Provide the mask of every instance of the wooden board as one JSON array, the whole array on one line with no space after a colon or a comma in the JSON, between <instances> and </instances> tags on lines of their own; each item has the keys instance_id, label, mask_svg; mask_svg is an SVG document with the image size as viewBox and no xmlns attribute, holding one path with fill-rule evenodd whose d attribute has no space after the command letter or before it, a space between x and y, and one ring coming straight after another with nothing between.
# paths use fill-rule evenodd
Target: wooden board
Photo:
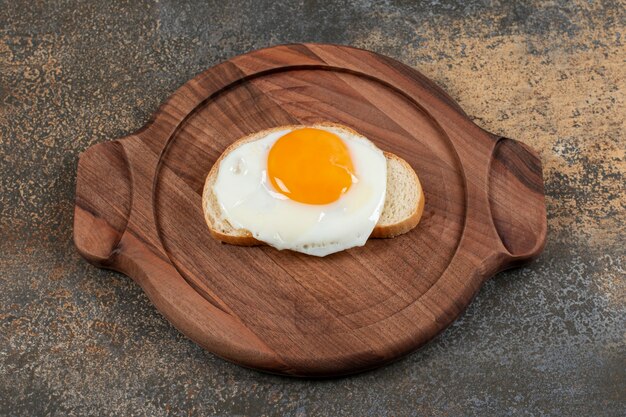
<instances>
[{"instance_id":1,"label":"wooden board","mask_svg":"<svg viewBox=\"0 0 626 417\"><path fill-rule=\"evenodd\" d=\"M223 358L242 365L271 372L303 376L326 376L352 373L379 366L407 354L429 341L457 318L486 280L498 271L532 260L543 250L546 234L546 218L540 160L532 150L519 142L495 136L476 126L449 96L419 72L392 59L371 52L343 46L298 43L259 50L232 59L209 69L182 86L163 104L146 127L126 137L93 146L81 155L78 168L74 237L79 252L93 264L125 273L138 283L161 313L189 338ZM323 122L339 122L364 134L384 150L400 155L417 171L425 192L426 204L422 221L413 231L393 239L372 239L364 246L321 258L265 247L240 247L222 244L210 236L202 214L201 195L206 174L225 148L241 136L278 125Z\"/></svg>"}]
</instances>

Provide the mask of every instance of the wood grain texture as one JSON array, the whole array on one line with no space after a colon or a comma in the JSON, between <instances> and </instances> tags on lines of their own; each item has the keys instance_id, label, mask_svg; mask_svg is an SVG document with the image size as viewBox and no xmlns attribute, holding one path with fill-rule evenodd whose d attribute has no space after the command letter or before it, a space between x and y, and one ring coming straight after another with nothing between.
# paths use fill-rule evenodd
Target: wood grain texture
<instances>
[{"instance_id":1,"label":"wood grain texture","mask_svg":"<svg viewBox=\"0 0 626 417\"><path fill-rule=\"evenodd\" d=\"M540 161L534 152L517 141L499 138L477 127L448 95L417 71L389 58L362 50L335 45L300 44L274 47L239 56L207 70L182 86L163 104L146 127L127 137L92 147L81 156L78 171L74 233L77 250L91 263L123 272L138 282L158 309L186 335L215 354L242 365L277 373L304 376L325 376L347 374L379 366L414 351L448 326L467 306L484 281L499 271L531 260L541 252L546 238L546 219ZM220 154L233 141L252 132L285 124L306 124L324 121L341 123L364 134L384 150L395 153L409 162L418 174L427 198L423 219L415 230L391 240L370 240L366 246L320 258L264 247L236 247L219 243L210 236L202 214L201 195L205 177Z\"/></svg>"}]
</instances>

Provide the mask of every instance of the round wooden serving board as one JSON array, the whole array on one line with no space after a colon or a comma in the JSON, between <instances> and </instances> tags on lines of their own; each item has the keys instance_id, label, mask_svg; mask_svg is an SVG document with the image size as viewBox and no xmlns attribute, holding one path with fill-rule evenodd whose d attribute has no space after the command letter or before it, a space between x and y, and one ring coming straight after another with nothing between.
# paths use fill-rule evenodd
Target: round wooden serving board
<instances>
[{"instance_id":1,"label":"round wooden serving board","mask_svg":"<svg viewBox=\"0 0 626 417\"><path fill-rule=\"evenodd\" d=\"M182 86L163 104L146 127L126 137L93 146L80 155L73 234L78 251L93 264L119 271L135 279L162 314L187 336L215 354L242 365L271 372L303 376L325 376L347 374L379 366L407 354L429 341L461 314L485 280L501 270L529 261L541 252L546 238L546 217L540 159L530 148L516 141L495 136L476 126L449 96L419 72L392 59L367 51L336 45L298 44L261 49L229 60L202 73ZM241 247L222 244L210 236L202 211L201 196L206 174L226 147L240 137L264 129L287 124L308 124L325 121L340 123L357 130L382 148L407 160L417 172L425 192L426 204L423 219L413 231L393 239L372 239L364 246L321 258L265 247Z\"/></svg>"}]
</instances>

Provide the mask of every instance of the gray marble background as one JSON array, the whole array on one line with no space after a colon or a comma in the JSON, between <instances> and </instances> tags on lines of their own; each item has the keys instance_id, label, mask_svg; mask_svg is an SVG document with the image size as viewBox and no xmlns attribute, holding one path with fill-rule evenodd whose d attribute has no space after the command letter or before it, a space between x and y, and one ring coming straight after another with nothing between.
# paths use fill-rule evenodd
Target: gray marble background
<instances>
[{"instance_id":1,"label":"gray marble background","mask_svg":"<svg viewBox=\"0 0 626 417\"><path fill-rule=\"evenodd\" d=\"M626 415L626 280L624 271L626 223L625 172L626 6L623 1L590 1L510 2L494 0L441 1L169 1L0 1L0 416L139 415L435 416L498 415L617 416ZM503 273L488 282L462 318L425 348L385 368L346 378L316 381L277 377L241 368L207 353L178 333L152 306L137 285L123 275L91 267L76 254L72 242L72 216L77 156L87 146L127 134L143 125L162 100L195 74L234 55L270 45L306 41L347 44L380 52L415 67L444 87L479 125L495 133L521 140L539 151L544 165L549 227L548 244L541 258L528 267Z\"/></svg>"}]
</instances>

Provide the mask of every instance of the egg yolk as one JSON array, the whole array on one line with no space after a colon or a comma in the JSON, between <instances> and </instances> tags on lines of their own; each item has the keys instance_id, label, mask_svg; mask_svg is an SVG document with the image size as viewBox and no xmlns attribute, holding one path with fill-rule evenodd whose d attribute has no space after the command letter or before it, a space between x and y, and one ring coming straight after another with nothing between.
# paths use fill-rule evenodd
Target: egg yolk
<instances>
[{"instance_id":1,"label":"egg yolk","mask_svg":"<svg viewBox=\"0 0 626 417\"><path fill-rule=\"evenodd\" d=\"M286 134L278 139L269 151L268 160L268 176L271 183L276 190L293 200L301 203L318 205L331 203L340 198L352 185L354 173L353 163L346 145L337 135L324 130L312 128L302 128Z\"/></svg>"}]
</instances>

